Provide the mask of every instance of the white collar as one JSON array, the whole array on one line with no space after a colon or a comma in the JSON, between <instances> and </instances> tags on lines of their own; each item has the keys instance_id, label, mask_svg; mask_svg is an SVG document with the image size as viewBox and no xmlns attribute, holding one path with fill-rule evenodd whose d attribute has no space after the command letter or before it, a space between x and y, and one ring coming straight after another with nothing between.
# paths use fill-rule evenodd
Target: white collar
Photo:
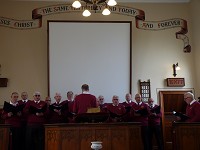
<instances>
[{"instance_id":1,"label":"white collar","mask_svg":"<svg viewBox=\"0 0 200 150\"><path fill-rule=\"evenodd\" d=\"M14 106L17 106L18 104L18 102L14 103L11 101L10 100L10 104Z\"/></svg>"},{"instance_id":2,"label":"white collar","mask_svg":"<svg viewBox=\"0 0 200 150\"><path fill-rule=\"evenodd\" d=\"M155 104L149 105L148 103L149 107L153 107L152 108L156 105Z\"/></svg>"},{"instance_id":3,"label":"white collar","mask_svg":"<svg viewBox=\"0 0 200 150\"><path fill-rule=\"evenodd\" d=\"M22 100L22 102L27 102L28 100L27 98L26 100Z\"/></svg>"},{"instance_id":4,"label":"white collar","mask_svg":"<svg viewBox=\"0 0 200 150\"><path fill-rule=\"evenodd\" d=\"M195 99L191 101L190 104L191 105L195 102L197 101Z\"/></svg>"},{"instance_id":5,"label":"white collar","mask_svg":"<svg viewBox=\"0 0 200 150\"><path fill-rule=\"evenodd\" d=\"M35 103L40 103L40 99L39 101L36 101L34 100Z\"/></svg>"},{"instance_id":6,"label":"white collar","mask_svg":"<svg viewBox=\"0 0 200 150\"><path fill-rule=\"evenodd\" d=\"M116 105L112 104L114 106L118 106L120 104Z\"/></svg>"},{"instance_id":7,"label":"white collar","mask_svg":"<svg viewBox=\"0 0 200 150\"><path fill-rule=\"evenodd\" d=\"M81 93L85 94L89 94L89 92L88 91L84 91Z\"/></svg>"},{"instance_id":8,"label":"white collar","mask_svg":"<svg viewBox=\"0 0 200 150\"><path fill-rule=\"evenodd\" d=\"M131 100L129 100L129 102L126 100L125 102L128 104L129 104L133 101Z\"/></svg>"}]
</instances>

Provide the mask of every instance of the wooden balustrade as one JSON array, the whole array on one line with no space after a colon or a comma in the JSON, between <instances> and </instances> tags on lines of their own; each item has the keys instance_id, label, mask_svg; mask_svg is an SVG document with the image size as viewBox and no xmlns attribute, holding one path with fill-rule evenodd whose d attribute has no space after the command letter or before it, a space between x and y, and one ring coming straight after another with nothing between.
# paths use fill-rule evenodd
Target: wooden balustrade
<instances>
[{"instance_id":1,"label":"wooden balustrade","mask_svg":"<svg viewBox=\"0 0 200 150\"><path fill-rule=\"evenodd\" d=\"M0 150L8 150L9 143L10 129L10 125L1 125L0 123Z\"/></svg>"},{"instance_id":2,"label":"wooden balustrade","mask_svg":"<svg viewBox=\"0 0 200 150\"><path fill-rule=\"evenodd\" d=\"M178 123L173 123L173 129L172 133L173 141L173 150L200 150L200 122L198 123L180 123L176 122Z\"/></svg>"},{"instance_id":3,"label":"wooden balustrade","mask_svg":"<svg viewBox=\"0 0 200 150\"><path fill-rule=\"evenodd\" d=\"M90 148L92 140L93 141L102 141L103 146L102 150L141 150L143 149L141 137L141 128L139 123L79 123L75 124L46 124L45 127L45 150L88 150L92 148Z\"/></svg>"}]
</instances>

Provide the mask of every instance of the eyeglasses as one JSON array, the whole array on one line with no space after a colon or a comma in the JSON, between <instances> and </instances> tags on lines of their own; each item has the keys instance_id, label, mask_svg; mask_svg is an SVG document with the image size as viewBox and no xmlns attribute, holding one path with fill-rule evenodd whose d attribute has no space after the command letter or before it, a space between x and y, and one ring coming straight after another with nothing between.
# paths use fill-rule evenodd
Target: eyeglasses
<instances>
[{"instance_id":1,"label":"eyeglasses","mask_svg":"<svg viewBox=\"0 0 200 150\"><path fill-rule=\"evenodd\" d=\"M18 98L18 96L13 96L14 98Z\"/></svg>"},{"instance_id":2,"label":"eyeglasses","mask_svg":"<svg viewBox=\"0 0 200 150\"><path fill-rule=\"evenodd\" d=\"M40 95L35 95L36 97L40 97Z\"/></svg>"},{"instance_id":3,"label":"eyeglasses","mask_svg":"<svg viewBox=\"0 0 200 150\"><path fill-rule=\"evenodd\" d=\"M186 100L187 98L191 98L189 97L185 97L184 100Z\"/></svg>"},{"instance_id":4,"label":"eyeglasses","mask_svg":"<svg viewBox=\"0 0 200 150\"><path fill-rule=\"evenodd\" d=\"M119 100L117 99L112 99L115 100Z\"/></svg>"}]
</instances>

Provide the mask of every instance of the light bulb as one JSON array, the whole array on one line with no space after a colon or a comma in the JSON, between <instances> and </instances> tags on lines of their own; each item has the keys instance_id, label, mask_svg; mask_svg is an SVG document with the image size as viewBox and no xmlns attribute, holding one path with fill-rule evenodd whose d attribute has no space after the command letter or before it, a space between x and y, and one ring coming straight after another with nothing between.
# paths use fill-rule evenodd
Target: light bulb
<instances>
[{"instance_id":1,"label":"light bulb","mask_svg":"<svg viewBox=\"0 0 200 150\"><path fill-rule=\"evenodd\" d=\"M176 70L180 70L180 67L178 66L177 65Z\"/></svg>"},{"instance_id":2,"label":"light bulb","mask_svg":"<svg viewBox=\"0 0 200 150\"><path fill-rule=\"evenodd\" d=\"M110 15L111 12L110 11L108 8L105 8L102 13L104 15Z\"/></svg>"},{"instance_id":3,"label":"light bulb","mask_svg":"<svg viewBox=\"0 0 200 150\"><path fill-rule=\"evenodd\" d=\"M86 9L87 10L83 10L85 11L81 14L86 17L87 17L91 15L90 11Z\"/></svg>"},{"instance_id":4,"label":"light bulb","mask_svg":"<svg viewBox=\"0 0 200 150\"><path fill-rule=\"evenodd\" d=\"M114 0L109 0L107 4L110 6L114 6L118 3Z\"/></svg>"},{"instance_id":5,"label":"light bulb","mask_svg":"<svg viewBox=\"0 0 200 150\"><path fill-rule=\"evenodd\" d=\"M77 0L73 2L72 6L75 8L80 8L81 7L81 3Z\"/></svg>"}]
</instances>

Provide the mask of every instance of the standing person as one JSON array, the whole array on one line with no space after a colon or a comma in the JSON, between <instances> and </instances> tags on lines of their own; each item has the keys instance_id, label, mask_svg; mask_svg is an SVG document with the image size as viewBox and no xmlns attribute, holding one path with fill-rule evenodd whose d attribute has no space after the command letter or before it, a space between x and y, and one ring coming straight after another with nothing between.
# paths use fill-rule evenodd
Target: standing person
<instances>
[{"instance_id":1,"label":"standing person","mask_svg":"<svg viewBox=\"0 0 200 150\"><path fill-rule=\"evenodd\" d=\"M135 102L132 106L132 111L133 109L132 115L131 113L134 122L141 122L141 134L144 147L144 150L149 150L149 138L148 133L149 135L148 128L148 121L149 109L147 104L143 102L142 101L141 95L140 94L136 94L135 96L136 104Z\"/></svg>"},{"instance_id":2,"label":"standing person","mask_svg":"<svg viewBox=\"0 0 200 150\"><path fill-rule=\"evenodd\" d=\"M151 98L149 98L148 101L148 105L150 110L150 114L148 120L149 118L149 135L150 143L149 141L150 146L150 150L151 150L153 149L152 144L153 136L154 134L157 142L158 148L158 150L163 150L163 141L161 125L161 120L162 114L160 110L160 106L155 104L154 105L154 100Z\"/></svg>"},{"instance_id":3,"label":"standing person","mask_svg":"<svg viewBox=\"0 0 200 150\"><path fill-rule=\"evenodd\" d=\"M73 100L74 96L73 98L73 92L72 91L68 91L67 94L68 108L69 112L72 113L73 112L74 98Z\"/></svg>"},{"instance_id":4,"label":"standing person","mask_svg":"<svg viewBox=\"0 0 200 150\"><path fill-rule=\"evenodd\" d=\"M51 104L51 97L47 96L45 99L46 104L47 102L47 106L48 108Z\"/></svg>"},{"instance_id":5,"label":"standing person","mask_svg":"<svg viewBox=\"0 0 200 150\"><path fill-rule=\"evenodd\" d=\"M107 110L107 105L108 104L104 103L104 96L103 95L99 95L97 99L97 107L99 107L101 112L105 112L107 111L106 108Z\"/></svg>"},{"instance_id":6,"label":"standing person","mask_svg":"<svg viewBox=\"0 0 200 150\"><path fill-rule=\"evenodd\" d=\"M93 95L89 93L89 85L85 84L83 84L81 88L82 90L82 94L76 96L74 101L74 105L73 109L74 113L78 114L85 113L87 112L88 108L92 108L96 107L96 97Z\"/></svg>"},{"instance_id":7,"label":"standing person","mask_svg":"<svg viewBox=\"0 0 200 150\"><path fill-rule=\"evenodd\" d=\"M35 92L33 95L33 99L32 101L28 101L24 109L24 113L28 114L27 115L27 121L26 140L26 150L44 150L44 128L43 124L46 123L47 108L47 104L43 101L42 102L40 92Z\"/></svg>"},{"instance_id":8,"label":"standing person","mask_svg":"<svg viewBox=\"0 0 200 150\"><path fill-rule=\"evenodd\" d=\"M135 103L132 101L132 97L130 93L127 93L125 96L125 101L121 104L125 106L126 110L126 112L130 112L131 106Z\"/></svg>"},{"instance_id":9,"label":"standing person","mask_svg":"<svg viewBox=\"0 0 200 150\"><path fill-rule=\"evenodd\" d=\"M130 111L132 107L132 106L134 103L132 100L132 95L129 93L128 92L125 96L125 101L121 104L125 107L126 111L126 115L124 117L124 121L126 122L130 122L131 120Z\"/></svg>"},{"instance_id":10,"label":"standing person","mask_svg":"<svg viewBox=\"0 0 200 150\"><path fill-rule=\"evenodd\" d=\"M112 104L107 105L107 110L110 114L110 121L113 122L119 122L123 121L123 116L126 112L125 107L121 104L119 104L119 97L116 95L115 94L112 98Z\"/></svg>"},{"instance_id":11,"label":"standing person","mask_svg":"<svg viewBox=\"0 0 200 150\"><path fill-rule=\"evenodd\" d=\"M188 92L184 94L184 100L187 104L186 111L186 115L190 118L185 121L187 122L200 122L200 103L194 99L194 97L193 93L189 92Z\"/></svg>"},{"instance_id":12,"label":"standing person","mask_svg":"<svg viewBox=\"0 0 200 150\"><path fill-rule=\"evenodd\" d=\"M21 123L22 110L18 109L20 105L19 106L18 100L17 102L19 96L17 92L13 92L11 95L11 99L9 103L7 102L4 103L3 111L2 114L2 118L5 119L5 124L10 124L11 126L12 140L9 142L12 142L8 145L12 146L9 148L12 150L20 150L22 147L21 135L22 121Z\"/></svg>"},{"instance_id":13,"label":"standing person","mask_svg":"<svg viewBox=\"0 0 200 150\"><path fill-rule=\"evenodd\" d=\"M66 123L67 121L67 114L68 108L67 103L61 102L61 100L62 98L60 93L55 93L55 94L54 98L56 102L50 105L49 108L49 112L48 123Z\"/></svg>"},{"instance_id":14,"label":"standing person","mask_svg":"<svg viewBox=\"0 0 200 150\"><path fill-rule=\"evenodd\" d=\"M21 117L22 125L22 137L21 141L25 141L26 138L26 129L27 119L27 115L23 113L22 114L22 119ZM24 108L26 104L29 100L28 99L28 93L26 92L22 92L21 95L21 100L18 101L19 105L23 105ZM25 142L24 142L22 146L23 146L22 149L23 150L25 150Z\"/></svg>"},{"instance_id":15,"label":"standing person","mask_svg":"<svg viewBox=\"0 0 200 150\"><path fill-rule=\"evenodd\" d=\"M74 105L74 95L72 91L68 91L67 94L67 100L63 101L63 103L66 103L68 108L66 109L68 109L67 114L68 122L70 123L74 123L75 122L74 119L73 107Z\"/></svg>"},{"instance_id":16,"label":"standing person","mask_svg":"<svg viewBox=\"0 0 200 150\"><path fill-rule=\"evenodd\" d=\"M29 101L28 98L28 93L26 92L22 92L21 95L21 100L18 101L21 106L21 104L25 104Z\"/></svg>"}]
</instances>

